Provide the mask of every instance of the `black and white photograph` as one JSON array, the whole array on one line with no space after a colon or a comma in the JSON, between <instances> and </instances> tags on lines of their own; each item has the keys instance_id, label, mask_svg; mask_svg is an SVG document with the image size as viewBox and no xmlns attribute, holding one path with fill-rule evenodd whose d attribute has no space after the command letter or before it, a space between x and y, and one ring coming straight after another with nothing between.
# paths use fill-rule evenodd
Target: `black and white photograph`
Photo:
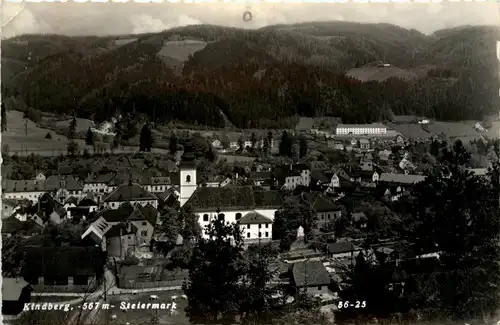
<instances>
[{"instance_id":1,"label":"black and white photograph","mask_svg":"<svg viewBox=\"0 0 500 325\"><path fill-rule=\"evenodd\" d=\"M1 135L2 325L208 325L495 325L500 324L500 100L500 16L497 2L381 3L321 3L247 2L184 3L8 2L3 4L1 51Z\"/></svg>"}]
</instances>

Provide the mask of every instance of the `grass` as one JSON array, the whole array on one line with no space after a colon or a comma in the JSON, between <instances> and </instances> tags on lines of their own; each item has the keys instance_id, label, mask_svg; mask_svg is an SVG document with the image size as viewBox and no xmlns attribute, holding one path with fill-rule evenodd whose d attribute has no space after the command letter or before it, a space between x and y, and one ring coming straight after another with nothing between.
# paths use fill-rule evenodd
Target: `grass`
<instances>
[{"instance_id":1,"label":"grass","mask_svg":"<svg viewBox=\"0 0 500 325\"><path fill-rule=\"evenodd\" d=\"M19 111L7 111L7 131L2 133L2 145L7 144L11 153L18 151L30 151L34 153L41 151L61 150L65 150L68 142L68 138L64 136L56 134L54 131L38 127L33 121L28 120L26 125L23 117L23 113ZM44 139L48 132L53 137L50 139ZM81 149L85 142L78 140Z\"/></svg>"},{"instance_id":2,"label":"grass","mask_svg":"<svg viewBox=\"0 0 500 325\"><path fill-rule=\"evenodd\" d=\"M113 314L118 317L112 323L121 324L130 323L130 325L143 324L148 323L153 317L157 316L160 324L188 325L189 321L185 314L184 310L187 305L187 301L180 298L183 292L177 291L168 291L170 292L146 293L134 295L119 295L110 297L109 303L115 306L107 312L101 312L97 323L102 324L106 324L106 318L108 316L110 320ZM155 300L154 302L167 304L172 302L172 296L176 296L180 297L176 301L176 312L172 315L165 311L145 310L129 310L125 312L119 309L120 303L125 302L136 303L140 302L144 303L153 302L149 296L153 294L159 296L158 300Z\"/></svg>"}]
</instances>

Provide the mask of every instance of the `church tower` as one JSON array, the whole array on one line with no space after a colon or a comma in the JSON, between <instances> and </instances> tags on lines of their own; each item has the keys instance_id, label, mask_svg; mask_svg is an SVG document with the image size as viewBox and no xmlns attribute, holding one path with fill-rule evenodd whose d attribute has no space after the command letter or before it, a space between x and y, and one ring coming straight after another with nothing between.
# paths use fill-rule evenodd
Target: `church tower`
<instances>
[{"instance_id":1,"label":"church tower","mask_svg":"<svg viewBox=\"0 0 500 325\"><path fill-rule=\"evenodd\" d=\"M196 167L194 160L189 160L185 161L181 161L179 165L180 173L180 197L179 199L181 207L186 203L193 194L197 188Z\"/></svg>"}]
</instances>

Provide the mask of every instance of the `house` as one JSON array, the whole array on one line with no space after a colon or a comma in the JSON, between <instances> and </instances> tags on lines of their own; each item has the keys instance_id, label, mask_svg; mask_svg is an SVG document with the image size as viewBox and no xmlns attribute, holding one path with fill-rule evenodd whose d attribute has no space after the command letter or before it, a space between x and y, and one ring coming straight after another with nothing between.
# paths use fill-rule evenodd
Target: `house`
<instances>
[{"instance_id":1,"label":"house","mask_svg":"<svg viewBox=\"0 0 500 325\"><path fill-rule=\"evenodd\" d=\"M272 230L273 220L265 216L254 211L247 213L238 220L237 222L241 231L242 231L244 240L248 243L255 242L269 242L272 238Z\"/></svg>"},{"instance_id":2,"label":"house","mask_svg":"<svg viewBox=\"0 0 500 325\"><path fill-rule=\"evenodd\" d=\"M26 281L31 284L35 291L49 291L90 292L97 288L104 272L105 256L99 247L91 246L74 247L70 246L64 247L52 247L28 246L25 250L21 273Z\"/></svg>"},{"instance_id":3,"label":"house","mask_svg":"<svg viewBox=\"0 0 500 325\"><path fill-rule=\"evenodd\" d=\"M18 278L14 278L2 277L2 315L16 315L20 314L24 307L24 304L30 303L31 299L31 293L33 289L29 283L23 279Z\"/></svg>"},{"instance_id":4,"label":"house","mask_svg":"<svg viewBox=\"0 0 500 325\"><path fill-rule=\"evenodd\" d=\"M304 193L300 196L304 201L311 205L316 213L316 223L319 229L323 228L332 222L339 219L341 216L341 211L338 206L329 200L325 198L319 193Z\"/></svg>"},{"instance_id":5,"label":"house","mask_svg":"<svg viewBox=\"0 0 500 325\"><path fill-rule=\"evenodd\" d=\"M2 204L1 217L2 219L9 218L14 212L16 208L17 206L18 208L18 201L10 199L3 199L1 200Z\"/></svg>"},{"instance_id":6,"label":"house","mask_svg":"<svg viewBox=\"0 0 500 325\"><path fill-rule=\"evenodd\" d=\"M347 135L351 134L356 135L378 135L387 133L387 128L385 125L373 123L374 124L362 124L358 125L346 124L341 124L337 125L336 130L336 135Z\"/></svg>"},{"instance_id":7,"label":"house","mask_svg":"<svg viewBox=\"0 0 500 325\"><path fill-rule=\"evenodd\" d=\"M31 221L35 223L38 227L43 228L44 228L46 223L43 218L39 216L37 212L36 214L35 214L28 218L28 221Z\"/></svg>"},{"instance_id":8,"label":"house","mask_svg":"<svg viewBox=\"0 0 500 325\"><path fill-rule=\"evenodd\" d=\"M106 251L109 256L119 258L123 258L134 253L136 249L138 244L136 235L139 230L130 222L123 222L114 225L105 233L106 245Z\"/></svg>"},{"instance_id":9,"label":"house","mask_svg":"<svg viewBox=\"0 0 500 325\"><path fill-rule=\"evenodd\" d=\"M278 189L288 190L292 190L300 186L309 186L304 183L303 177L301 172L293 168L292 163L288 166L277 167L272 171L273 182L274 187Z\"/></svg>"},{"instance_id":10,"label":"house","mask_svg":"<svg viewBox=\"0 0 500 325\"><path fill-rule=\"evenodd\" d=\"M370 148L370 141L367 139L360 139L359 142L360 149L365 150L369 150Z\"/></svg>"},{"instance_id":11,"label":"house","mask_svg":"<svg viewBox=\"0 0 500 325\"><path fill-rule=\"evenodd\" d=\"M83 194L91 193L95 194L100 200L105 195L111 191L109 188L109 184L114 177L116 177L117 173L108 169L102 169L95 173L90 174L84 181Z\"/></svg>"},{"instance_id":12,"label":"house","mask_svg":"<svg viewBox=\"0 0 500 325\"><path fill-rule=\"evenodd\" d=\"M352 264L354 260L362 249L352 243L348 241L341 241L327 244L327 248L328 256L333 259L348 260Z\"/></svg>"},{"instance_id":13,"label":"house","mask_svg":"<svg viewBox=\"0 0 500 325\"><path fill-rule=\"evenodd\" d=\"M52 197L49 193L44 193L38 200L37 210L37 214L42 220L47 221L55 210L62 208L63 205Z\"/></svg>"},{"instance_id":14,"label":"house","mask_svg":"<svg viewBox=\"0 0 500 325\"><path fill-rule=\"evenodd\" d=\"M107 222L103 217L100 217L92 223L90 225L85 232L81 236L82 239L89 238L95 243L101 245L102 250L105 251L107 250L107 243L104 236L113 226L113 224Z\"/></svg>"},{"instance_id":15,"label":"house","mask_svg":"<svg viewBox=\"0 0 500 325\"><path fill-rule=\"evenodd\" d=\"M84 186L77 181L72 175L63 176L57 175L53 175L48 177L45 181L45 187L46 191L50 193L52 197L59 201L60 203L64 203L66 199L72 196L79 198L83 197L83 192Z\"/></svg>"},{"instance_id":16,"label":"house","mask_svg":"<svg viewBox=\"0 0 500 325\"><path fill-rule=\"evenodd\" d=\"M206 186L211 187L223 187L231 183L231 179L229 177L221 175L215 175L211 180L206 182Z\"/></svg>"},{"instance_id":17,"label":"house","mask_svg":"<svg viewBox=\"0 0 500 325\"><path fill-rule=\"evenodd\" d=\"M292 166L293 169L299 171L301 175L302 181L302 185L307 187L310 185L311 179L311 171L308 165L306 164L296 164Z\"/></svg>"},{"instance_id":18,"label":"house","mask_svg":"<svg viewBox=\"0 0 500 325\"><path fill-rule=\"evenodd\" d=\"M154 234L154 227L157 225L159 214L158 210L150 204L143 206L137 204L134 210L127 220L131 222L137 229L136 235L137 241L139 246L145 246L149 247Z\"/></svg>"},{"instance_id":19,"label":"house","mask_svg":"<svg viewBox=\"0 0 500 325\"><path fill-rule=\"evenodd\" d=\"M65 202L63 206L63 207L67 212L67 218L70 219L72 218L71 211L71 209L76 208L78 204L78 199L73 196L70 196Z\"/></svg>"},{"instance_id":20,"label":"house","mask_svg":"<svg viewBox=\"0 0 500 325\"><path fill-rule=\"evenodd\" d=\"M367 228L367 222L368 220L364 212L355 212L351 213L351 220L354 226L360 229L363 229Z\"/></svg>"},{"instance_id":21,"label":"house","mask_svg":"<svg viewBox=\"0 0 500 325\"><path fill-rule=\"evenodd\" d=\"M329 294L330 292L329 287L331 280L327 271L326 268L321 261L314 260L304 260L306 261L297 262L292 265L292 279L291 283L297 291L304 291L309 294L313 295L322 294Z\"/></svg>"},{"instance_id":22,"label":"house","mask_svg":"<svg viewBox=\"0 0 500 325\"><path fill-rule=\"evenodd\" d=\"M43 181L46 180L46 176L42 173L41 172L37 174L35 178L35 180L39 181Z\"/></svg>"},{"instance_id":23,"label":"house","mask_svg":"<svg viewBox=\"0 0 500 325\"><path fill-rule=\"evenodd\" d=\"M211 144L214 149L223 149L223 144L221 140L217 139L213 140Z\"/></svg>"},{"instance_id":24,"label":"house","mask_svg":"<svg viewBox=\"0 0 500 325\"><path fill-rule=\"evenodd\" d=\"M104 207L114 209L118 209L119 206L124 203L127 202L133 205L138 204L145 206L145 205L150 204L156 208L158 207L158 198L153 194L144 189L138 184L129 182L129 184L120 186L103 199L103 203Z\"/></svg>"},{"instance_id":25,"label":"house","mask_svg":"<svg viewBox=\"0 0 500 325\"><path fill-rule=\"evenodd\" d=\"M404 157L400 162L398 165L401 170L406 171L412 171L416 169L416 168L414 165L408 158Z\"/></svg>"},{"instance_id":26,"label":"house","mask_svg":"<svg viewBox=\"0 0 500 325\"><path fill-rule=\"evenodd\" d=\"M401 145L404 144L405 141L404 140L403 136L401 134L397 134L395 140L397 141L395 142Z\"/></svg>"},{"instance_id":27,"label":"house","mask_svg":"<svg viewBox=\"0 0 500 325\"><path fill-rule=\"evenodd\" d=\"M387 161L391 158L392 154L392 151L388 149L385 149L378 152L379 159L386 161Z\"/></svg>"},{"instance_id":28,"label":"house","mask_svg":"<svg viewBox=\"0 0 500 325\"><path fill-rule=\"evenodd\" d=\"M254 183L257 186L264 186L268 184L271 180L273 176L273 173L270 171L255 171L250 177L250 178Z\"/></svg>"},{"instance_id":29,"label":"house","mask_svg":"<svg viewBox=\"0 0 500 325\"><path fill-rule=\"evenodd\" d=\"M52 224L57 225L61 223L65 220L67 216L67 212L63 207L59 207L52 212L49 217L49 222Z\"/></svg>"},{"instance_id":30,"label":"house","mask_svg":"<svg viewBox=\"0 0 500 325\"><path fill-rule=\"evenodd\" d=\"M244 216L249 213L254 212L267 218L274 221L275 212L281 207L283 200L281 192L269 190L269 191L257 189L251 186L234 186L229 187L203 187L197 188L186 204L199 218L200 225L203 230L203 236L206 236L205 227L216 218L218 218L219 213L224 214L224 220L229 223L236 223ZM252 237L244 239L250 240L259 238L258 233L250 233Z\"/></svg>"},{"instance_id":31,"label":"house","mask_svg":"<svg viewBox=\"0 0 500 325\"><path fill-rule=\"evenodd\" d=\"M7 199L20 200L24 200L26 199L35 202L46 192L44 180L12 180L6 179L2 181L2 190L3 198Z\"/></svg>"}]
</instances>

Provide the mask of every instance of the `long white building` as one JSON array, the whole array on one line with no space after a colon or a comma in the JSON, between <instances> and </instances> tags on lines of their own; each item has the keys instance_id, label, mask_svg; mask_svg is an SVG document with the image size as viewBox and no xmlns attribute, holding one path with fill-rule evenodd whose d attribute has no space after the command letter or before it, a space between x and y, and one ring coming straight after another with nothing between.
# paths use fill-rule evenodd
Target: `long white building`
<instances>
[{"instance_id":1,"label":"long white building","mask_svg":"<svg viewBox=\"0 0 500 325\"><path fill-rule=\"evenodd\" d=\"M387 133L387 128L385 125L374 123L370 124L339 124L336 128L336 135L347 135L351 134L356 135L378 135Z\"/></svg>"}]
</instances>

